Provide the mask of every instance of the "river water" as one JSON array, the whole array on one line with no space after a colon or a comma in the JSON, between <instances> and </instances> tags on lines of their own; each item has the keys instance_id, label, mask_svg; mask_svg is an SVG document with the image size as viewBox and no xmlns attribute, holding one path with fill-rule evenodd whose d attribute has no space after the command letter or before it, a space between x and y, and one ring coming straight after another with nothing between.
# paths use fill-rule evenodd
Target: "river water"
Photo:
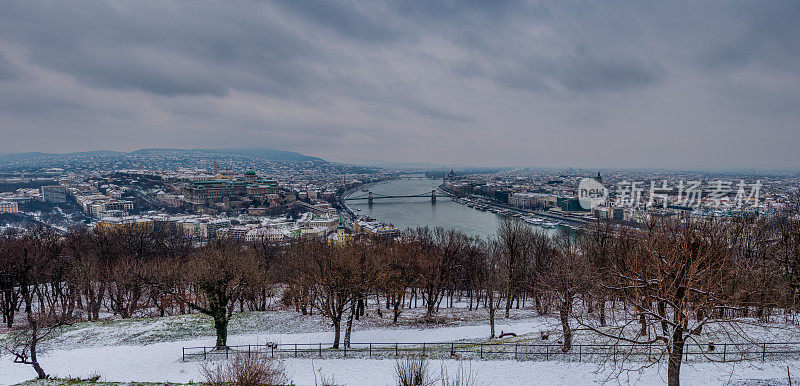
<instances>
[{"instance_id":1,"label":"river water","mask_svg":"<svg viewBox=\"0 0 800 386\"><path fill-rule=\"evenodd\" d=\"M360 201L348 201L347 205L358 215L371 217L391 224L400 229L414 228L420 226L455 228L470 235L485 237L494 235L503 216L490 212L483 212L458 203L447 197L438 196L436 204L432 204L430 198L430 192L443 182L443 180L411 178L401 178L380 183L364 189L372 192L376 195L406 195L427 194L427 197L413 197L382 199L375 199L373 204L369 205L366 200ZM367 192L360 190L351 193L350 197L366 196Z\"/></svg>"}]
</instances>

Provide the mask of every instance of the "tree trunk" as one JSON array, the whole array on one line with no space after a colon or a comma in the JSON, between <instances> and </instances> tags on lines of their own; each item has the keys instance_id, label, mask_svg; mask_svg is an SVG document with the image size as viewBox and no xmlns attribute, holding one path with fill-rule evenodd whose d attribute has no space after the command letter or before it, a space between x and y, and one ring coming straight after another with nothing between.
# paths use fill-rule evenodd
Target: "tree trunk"
<instances>
[{"instance_id":1,"label":"tree trunk","mask_svg":"<svg viewBox=\"0 0 800 386\"><path fill-rule=\"evenodd\" d=\"M332 318L332 320L334 327L335 332L333 345L332 348L334 349L338 349L339 347L340 338L341 332L341 318L339 317L337 318Z\"/></svg>"},{"instance_id":2,"label":"tree trunk","mask_svg":"<svg viewBox=\"0 0 800 386\"><path fill-rule=\"evenodd\" d=\"M665 337L669 336L668 335L668 324L666 320L666 305L665 301L661 300L658 301L657 309L659 316L661 319L661 323L662 335Z\"/></svg>"},{"instance_id":3,"label":"tree trunk","mask_svg":"<svg viewBox=\"0 0 800 386\"><path fill-rule=\"evenodd\" d=\"M38 362L39 361L35 361L31 363L37 374L37 378L40 379L47 379L47 375L44 371L43 369Z\"/></svg>"},{"instance_id":4,"label":"tree trunk","mask_svg":"<svg viewBox=\"0 0 800 386\"><path fill-rule=\"evenodd\" d=\"M569 324L569 316L571 311L572 305L572 297L571 293L567 293L562 300L561 305L559 312L563 333L563 344L562 351L566 352L571 349L571 345L572 335L571 328Z\"/></svg>"},{"instance_id":5,"label":"tree trunk","mask_svg":"<svg viewBox=\"0 0 800 386\"><path fill-rule=\"evenodd\" d=\"M3 294L5 299L3 303L3 316L8 329L12 328L16 309L17 305L16 296L10 289L4 289Z\"/></svg>"},{"instance_id":6,"label":"tree trunk","mask_svg":"<svg viewBox=\"0 0 800 386\"><path fill-rule=\"evenodd\" d=\"M227 333L228 319L223 311L221 315L219 313L214 316L214 325L216 332L216 348L219 349L227 347Z\"/></svg>"},{"instance_id":7,"label":"tree trunk","mask_svg":"<svg viewBox=\"0 0 800 386\"><path fill-rule=\"evenodd\" d=\"M644 313L640 313L639 315L639 319L640 327L639 336L644 336L648 334L647 321Z\"/></svg>"},{"instance_id":8,"label":"tree trunk","mask_svg":"<svg viewBox=\"0 0 800 386\"><path fill-rule=\"evenodd\" d=\"M435 313L436 307L436 303L437 303L433 293L432 292L430 289L426 297L423 297L423 300L425 300L427 309L426 312L426 318L431 318Z\"/></svg>"},{"instance_id":9,"label":"tree trunk","mask_svg":"<svg viewBox=\"0 0 800 386\"><path fill-rule=\"evenodd\" d=\"M47 375L39 364L37 356L37 342L39 338L37 335L37 328L34 323L32 333L33 334L30 346L30 363L34 368L37 374L37 379L46 379Z\"/></svg>"},{"instance_id":10,"label":"tree trunk","mask_svg":"<svg viewBox=\"0 0 800 386\"><path fill-rule=\"evenodd\" d=\"M585 303L587 307L587 314L591 314L594 313L594 303L591 295L589 294L587 294L585 298Z\"/></svg>"},{"instance_id":11,"label":"tree trunk","mask_svg":"<svg viewBox=\"0 0 800 386\"><path fill-rule=\"evenodd\" d=\"M394 304L393 319L393 324L397 324L400 313L400 305L402 301L402 299L398 299Z\"/></svg>"},{"instance_id":12,"label":"tree trunk","mask_svg":"<svg viewBox=\"0 0 800 386\"><path fill-rule=\"evenodd\" d=\"M358 301L355 309L356 313L355 316L356 320L360 320L358 319L365 314L365 310L366 306L365 302L365 298L362 294L358 296Z\"/></svg>"},{"instance_id":13,"label":"tree trunk","mask_svg":"<svg viewBox=\"0 0 800 386\"><path fill-rule=\"evenodd\" d=\"M357 318L358 312L357 305L351 304L350 312L348 316L344 342L345 347L350 347L351 336L354 314Z\"/></svg>"},{"instance_id":14,"label":"tree trunk","mask_svg":"<svg viewBox=\"0 0 800 386\"><path fill-rule=\"evenodd\" d=\"M535 307L539 315L544 315L545 312L544 311L542 305L541 296L537 294L534 299Z\"/></svg>"},{"instance_id":15,"label":"tree trunk","mask_svg":"<svg viewBox=\"0 0 800 386\"><path fill-rule=\"evenodd\" d=\"M704 314L704 310L701 308L697 310L696 315L698 321L702 321L703 320L705 316ZM699 324L697 328L696 329L692 331L692 333L698 335L702 333L703 328L703 324Z\"/></svg>"},{"instance_id":16,"label":"tree trunk","mask_svg":"<svg viewBox=\"0 0 800 386\"><path fill-rule=\"evenodd\" d=\"M493 306L490 306L489 312L490 324L490 338L495 338L495 310Z\"/></svg>"},{"instance_id":17,"label":"tree trunk","mask_svg":"<svg viewBox=\"0 0 800 386\"><path fill-rule=\"evenodd\" d=\"M679 326L675 328L672 339L672 347L669 354L668 365L668 386L680 386L680 368L682 363L684 347L684 342L683 329Z\"/></svg>"},{"instance_id":18,"label":"tree trunk","mask_svg":"<svg viewBox=\"0 0 800 386\"><path fill-rule=\"evenodd\" d=\"M605 304L606 302L604 297L600 297L598 306L599 310L599 318L600 326L606 326L606 309Z\"/></svg>"}]
</instances>

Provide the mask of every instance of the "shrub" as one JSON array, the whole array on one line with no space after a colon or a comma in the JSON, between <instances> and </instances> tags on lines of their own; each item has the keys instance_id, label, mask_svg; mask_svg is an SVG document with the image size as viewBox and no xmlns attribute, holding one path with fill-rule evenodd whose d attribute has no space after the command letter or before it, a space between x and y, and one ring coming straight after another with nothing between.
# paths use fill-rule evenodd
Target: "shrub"
<instances>
[{"instance_id":1,"label":"shrub","mask_svg":"<svg viewBox=\"0 0 800 386\"><path fill-rule=\"evenodd\" d=\"M273 385L283 385L288 383L288 379L285 373L285 368L281 362L261 354L245 355L239 354L232 359L227 361L203 364L201 371L207 384L217 386L234 384L248 386Z\"/></svg>"},{"instance_id":2,"label":"shrub","mask_svg":"<svg viewBox=\"0 0 800 386\"><path fill-rule=\"evenodd\" d=\"M428 363L425 357L421 356L410 356L398 361L397 360L395 368L398 386L428 386L434 383L430 376Z\"/></svg>"}]
</instances>

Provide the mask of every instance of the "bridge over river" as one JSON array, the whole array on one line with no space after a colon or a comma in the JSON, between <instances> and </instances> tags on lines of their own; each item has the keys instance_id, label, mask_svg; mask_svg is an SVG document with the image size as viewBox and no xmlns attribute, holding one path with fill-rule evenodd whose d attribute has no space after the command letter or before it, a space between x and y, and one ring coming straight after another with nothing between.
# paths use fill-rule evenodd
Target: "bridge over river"
<instances>
[{"instance_id":1,"label":"bridge over river","mask_svg":"<svg viewBox=\"0 0 800 386\"><path fill-rule=\"evenodd\" d=\"M402 198L415 197L430 197L432 204L436 202L437 195L448 197L452 197L452 195L445 192L441 192L437 193L437 189L432 189L430 193L409 194L403 195L391 195L377 194L370 191L365 195L356 196L352 196L344 198L345 201L361 201L366 200L370 205L375 201L373 200L384 199Z\"/></svg>"}]
</instances>

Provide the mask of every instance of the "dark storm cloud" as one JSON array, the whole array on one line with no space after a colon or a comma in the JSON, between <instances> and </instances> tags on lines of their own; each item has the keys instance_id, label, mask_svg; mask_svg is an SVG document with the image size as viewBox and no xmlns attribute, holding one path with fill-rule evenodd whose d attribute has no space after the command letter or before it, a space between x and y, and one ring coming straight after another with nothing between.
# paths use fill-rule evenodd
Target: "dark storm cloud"
<instances>
[{"instance_id":1,"label":"dark storm cloud","mask_svg":"<svg viewBox=\"0 0 800 386\"><path fill-rule=\"evenodd\" d=\"M787 143L800 142L800 120L800 1L687 1L665 2L634 1L436 0L334 1L312 0L270 1L97 1L57 2L14 0L0 2L0 132L13 134L0 151L117 148L179 145L189 137L194 145L246 145L285 146L327 157L353 158L352 151L366 152L365 158L399 161L421 159L443 162L503 164L564 158L558 151L583 147L601 150L570 162L635 164L640 158L654 156L665 162L703 163L703 157L669 147L646 152L655 132L668 132L692 149L691 141L703 141L731 153L738 150L754 161L764 157L772 164L800 163ZM771 152L756 155L748 146L757 140ZM37 149L44 132L53 148ZM140 136L128 136L130 130L143 130ZM91 141L74 133L92 133ZM120 145L118 135L132 140Z\"/></svg>"},{"instance_id":2,"label":"dark storm cloud","mask_svg":"<svg viewBox=\"0 0 800 386\"><path fill-rule=\"evenodd\" d=\"M70 75L87 84L118 89L135 89L166 96L205 94L220 96L232 88L250 89L278 95L289 95L319 78L307 62L299 60L311 52L309 46L290 32L264 21L259 7L238 8L217 3L198 2L169 4L137 3L71 3L5 2L0 5L3 21L0 28L4 37L23 42L30 51L30 59L35 64Z\"/></svg>"},{"instance_id":3,"label":"dark storm cloud","mask_svg":"<svg viewBox=\"0 0 800 386\"><path fill-rule=\"evenodd\" d=\"M555 66L558 70L556 76L565 86L571 90L579 92L606 91L617 91L650 86L659 80L664 74L663 68L658 64L648 63L638 58L632 57L616 57L601 59L580 50L578 53L562 58L560 64Z\"/></svg>"},{"instance_id":4,"label":"dark storm cloud","mask_svg":"<svg viewBox=\"0 0 800 386\"><path fill-rule=\"evenodd\" d=\"M739 8L730 10L720 7L719 11L726 20L726 28L708 50L699 53L698 60L700 65L711 71L738 69L749 64L760 65L776 70L785 71L800 72L797 60L800 54L800 1L773 1L768 3L761 2L745 3Z\"/></svg>"}]
</instances>

